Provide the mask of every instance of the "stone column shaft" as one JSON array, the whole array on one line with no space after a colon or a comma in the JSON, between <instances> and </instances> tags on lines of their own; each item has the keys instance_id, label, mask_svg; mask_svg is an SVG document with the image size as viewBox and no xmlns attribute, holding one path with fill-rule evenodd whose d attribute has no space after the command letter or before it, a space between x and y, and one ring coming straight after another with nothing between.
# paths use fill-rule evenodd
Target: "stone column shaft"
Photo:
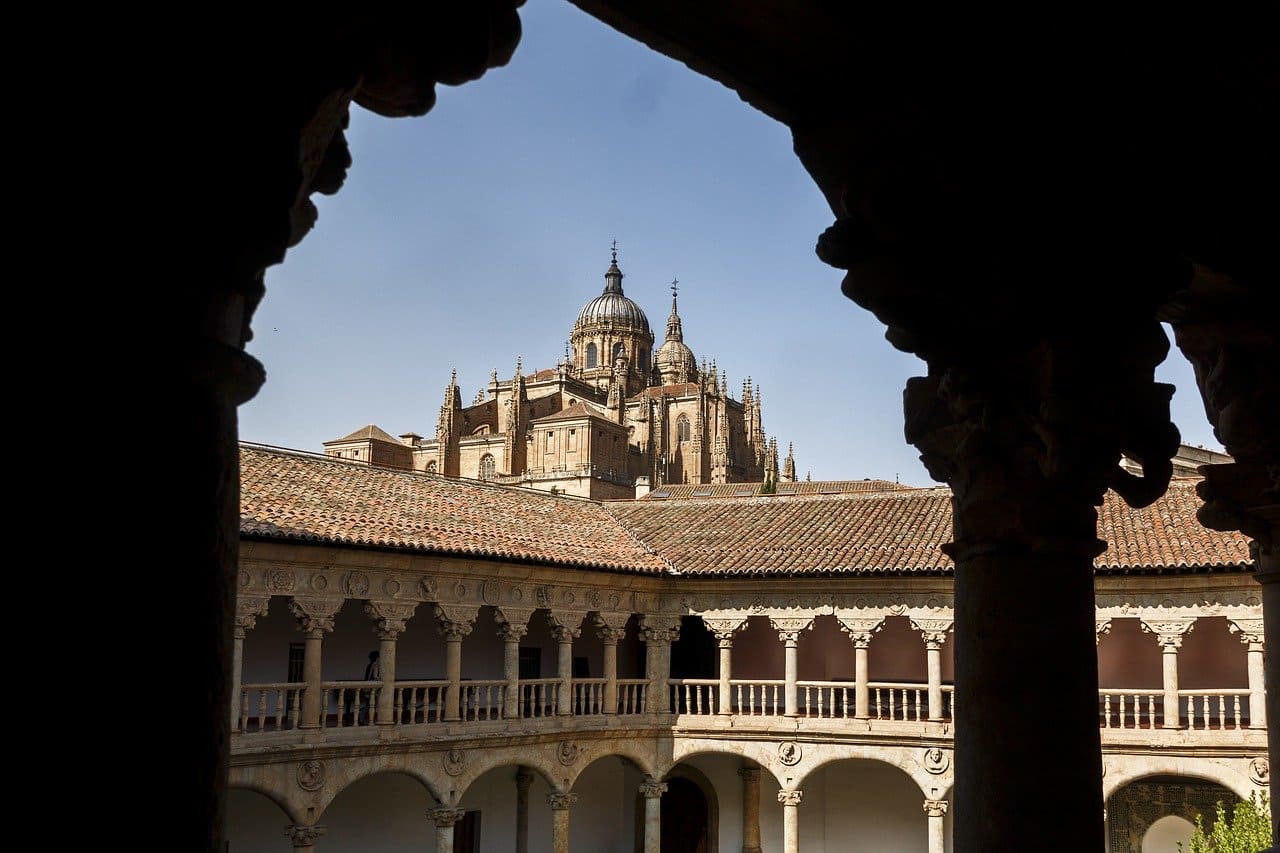
<instances>
[{"instance_id":1,"label":"stone column shaft","mask_svg":"<svg viewBox=\"0 0 1280 853\"><path fill-rule=\"evenodd\" d=\"M1265 640L1264 667L1266 684L1280 685L1280 654L1276 651L1280 643L1280 546L1264 547L1255 541L1256 578L1262 586ZM1280 719L1280 689L1266 690L1265 709L1266 719ZM1268 730L1268 759L1270 767L1280 767L1280 735ZM1273 839L1280 838L1280 796L1273 795L1270 799Z\"/></svg>"},{"instance_id":2,"label":"stone column shaft","mask_svg":"<svg viewBox=\"0 0 1280 853\"><path fill-rule=\"evenodd\" d=\"M576 793L554 793L547 794L547 800L552 809L553 853L569 853L569 839L570 835L569 810L579 797Z\"/></svg>"},{"instance_id":3,"label":"stone column shaft","mask_svg":"<svg viewBox=\"0 0 1280 853\"><path fill-rule=\"evenodd\" d=\"M516 853L528 853L529 790L533 780L533 774L522 767L517 773L515 778L517 789L516 829L516 842L515 847Z\"/></svg>"},{"instance_id":4,"label":"stone column shaft","mask_svg":"<svg viewBox=\"0 0 1280 853\"><path fill-rule=\"evenodd\" d=\"M1249 644L1247 655L1248 659L1248 685L1250 693L1250 728L1266 728L1267 721L1266 704L1264 650L1264 643L1258 642Z\"/></svg>"},{"instance_id":5,"label":"stone column shaft","mask_svg":"<svg viewBox=\"0 0 1280 853\"><path fill-rule=\"evenodd\" d=\"M925 800L924 809L927 815L928 831L928 853L945 853L945 830L944 819L948 806L948 802L944 800Z\"/></svg>"},{"instance_id":6,"label":"stone column shaft","mask_svg":"<svg viewBox=\"0 0 1280 853\"><path fill-rule=\"evenodd\" d=\"M397 637L393 634L384 634L379 641L379 668L381 683L377 698L375 717L376 724L383 726L394 726L397 721L395 701L396 666Z\"/></svg>"},{"instance_id":7,"label":"stone column shaft","mask_svg":"<svg viewBox=\"0 0 1280 853\"><path fill-rule=\"evenodd\" d=\"M238 626L234 630L232 669L230 724L232 733L240 731L242 671L243 646L245 637L245 630Z\"/></svg>"},{"instance_id":8,"label":"stone column shaft","mask_svg":"<svg viewBox=\"0 0 1280 853\"><path fill-rule=\"evenodd\" d=\"M942 712L943 706L941 684L941 656L940 643L928 643L926 651L927 658L928 702L929 711L928 720L943 720Z\"/></svg>"},{"instance_id":9,"label":"stone column shaft","mask_svg":"<svg viewBox=\"0 0 1280 853\"><path fill-rule=\"evenodd\" d=\"M618 706L617 651L617 638L603 638L603 676L605 680L603 699L603 713L609 715L616 715Z\"/></svg>"},{"instance_id":10,"label":"stone column shaft","mask_svg":"<svg viewBox=\"0 0 1280 853\"><path fill-rule=\"evenodd\" d=\"M457 821L461 820L466 812L462 809L439 807L428 810L428 818L434 821L436 828L436 843L437 853L453 853L454 847L454 827Z\"/></svg>"},{"instance_id":11,"label":"stone column shaft","mask_svg":"<svg viewBox=\"0 0 1280 853\"><path fill-rule=\"evenodd\" d=\"M1162 728L1175 729L1180 727L1180 702L1178 694L1178 652L1184 635L1195 625L1193 620L1171 620L1156 622L1143 620L1142 627L1145 632L1156 634L1162 651L1163 704L1162 715Z\"/></svg>"},{"instance_id":12,"label":"stone column shaft","mask_svg":"<svg viewBox=\"0 0 1280 853\"><path fill-rule=\"evenodd\" d=\"M798 824L798 809L802 796L802 792L798 790L780 790L777 796L783 808L783 853L799 853Z\"/></svg>"},{"instance_id":13,"label":"stone column shaft","mask_svg":"<svg viewBox=\"0 0 1280 853\"><path fill-rule=\"evenodd\" d=\"M868 645L864 643L858 643L855 647L855 717L859 719L868 719L870 715L869 710L869 683L868 660Z\"/></svg>"},{"instance_id":14,"label":"stone column shaft","mask_svg":"<svg viewBox=\"0 0 1280 853\"><path fill-rule=\"evenodd\" d=\"M461 677L461 652L462 636L452 633L446 636L446 678L448 682L445 693L445 708L443 716L444 721L458 721L460 717Z\"/></svg>"},{"instance_id":15,"label":"stone column shaft","mask_svg":"<svg viewBox=\"0 0 1280 853\"><path fill-rule=\"evenodd\" d=\"M552 628L552 633L558 644L558 659L559 695L556 712L560 716L566 716L574 714L574 704L572 671L573 639L580 634L580 630L560 626Z\"/></svg>"},{"instance_id":16,"label":"stone column shaft","mask_svg":"<svg viewBox=\"0 0 1280 853\"><path fill-rule=\"evenodd\" d=\"M661 853L661 796L667 789L667 785L651 778L647 778L639 787L640 792L644 798L644 838L643 849L644 853Z\"/></svg>"},{"instance_id":17,"label":"stone column shaft","mask_svg":"<svg viewBox=\"0 0 1280 853\"><path fill-rule=\"evenodd\" d=\"M732 715L731 675L732 671L732 638L719 639L719 674L718 697L718 714L725 716Z\"/></svg>"},{"instance_id":18,"label":"stone column shaft","mask_svg":"<svg viewBox=\"0 0 1280 853\"><path fill-rule=\"evenodd\" d=\"M744 767L739 769L738 774L743 778L743 825L742 830L743 844L742 853L762 853L760 843L760 769L755 767Z\"/></svg>"},{"instance_id":19,"label":"stone column shaft","mask_svg":"<svg viewBox=\"0 0 1280 853\"><path fill-rule=\"evenodd\" d=\"M498 632L504 643L503 671L506 684L504 692L502 716L506 719L517 719L520 715L519 656L519 642L527 632L527 626L507 624Z\"/></svg>"},{"instance_id":20,"label":"stone column shaft","mask_svg":"<svg viewBox=\"0 0 1280 853\"><path fill-rule=\"evenodd\" d=\"M798 639L795 635L789 635L785 641L785 685L784 689L785 705L785 715L791 717L799 716L797 679Z\"/></svg>"},{"instance_id":21,"label":"stone column shaft","mask_svg":"<svg viewBox=\"0 0 1280 853\"><path fill-rule=\"evenodd\" d=\"M646 709L648 713L669 713L671 709L670 700L670 669L671 645L679 635L680 617L658 617L646 615L641 618L641 640L646 643L646 679L648 683L646 694Z\"/></svg>"},{"instance_id":22,"label":"stone column shaft","mask_svg":"<svg viewBox=\"0 0 1280 853\"><path fill-rule=\"evenodd\" d=\"M314 630L307 633L304 643L304 680L306 684L303 700L301 728L311 729L320 728L322 724L323 702L322 673L322 653L323 631Z\"/></svg>"}]
</instances>

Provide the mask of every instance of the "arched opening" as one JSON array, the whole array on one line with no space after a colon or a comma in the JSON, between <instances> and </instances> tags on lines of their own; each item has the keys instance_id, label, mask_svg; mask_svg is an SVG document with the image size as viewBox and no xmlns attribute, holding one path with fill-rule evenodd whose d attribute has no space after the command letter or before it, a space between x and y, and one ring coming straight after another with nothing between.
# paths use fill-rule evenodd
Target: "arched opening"
<instances>
[{"instance_id":1,"label":"arched opening","mask_svg":"<svg viewBox=\"0 0 1280 853\"><path fill-rule=\"evenodd\" d=\"M493 455L486 453L480 458L478 475L480 480L490 480L494 478L495 474L495 460Z\"/></svg>"},{"instance_id":2,"label":"arched opening","mask_svg":"<svg viewBox=\"0 0 1280 853\"><path fill-rule=\"evenodd\" d=\"M371 853L393 853L404 850L425 850L434 848L436 836L435 824L428 818L428 811L437 806L437 801L420 781L406 774L395 772L379 772L356 781L344 788L324 810L317 822L325 826L324 848L335 850L359 850ZM278 843L269 849L279 849Z\"/></svg>"},{"instance_id":3,"label":"arched opening","mask_svg":"<svg viewBox=\"0 0 1280 853\"><path fill-rule=\"evenodd\" d=\"M1214 819L1216 802L1222 801L1229 811L1239 799L1231 790L1216 782L1185 776L1161 775L1144 777L1124 785L1114 792L1106 802L1106 830L1109 849L1114 853L1178 853L1177 841L1187 842L1197 814L1203 815L1207 825ZM1178 820L1164 820L1171 817Z\"/></svg>"},{"instance_id":4,"label":"arched opening","mask_svg":"<svg viewBox=\"0 0 1280 853\"><path fill-rule=\"evenodd\" d=\"M229 790L227 806L227 838L232 852L248 851L252 853L280 851L282 843L282 829L291 822L287 815L275 801L263 794L252 790L234 787Z\"/></svg>"},{"instance_id":5,"label":"arched opening","mask_svg":"<svg viewBox=\"0 0 1280 853\"><path fill-rule=\"evenodd\" d=\"M551 814L545 797L553 790L543 774L535 769L514 764L505 764L486 771L469 784L457 803L464 812L463 821L455 827L455 851L515 850L518 836L524 832L530 851L548 847L552 833Z\"/></svg>"},{"instance_id":6,"label":"arched opening","mask_svg":"<svg viewBox=\"0 0 1280 853\"><path fill-rule=\"evenodd\" d=\"M677 442L685 442L690 440L691 435L689 419L686 415L682 414L677 418L676 426Z\"/></svg>"},{"instance_id":7,"label":"arched opening","mask_svg":"<svg viewBox=\"0 0 1280 853\"><path fill-rule=\"evenodd\" d=\"M661 835L660 850L664 853L709 853L711 836L709 803L701 787L689 778L676 776L666 779L667 789L661 797Z\"/></svg>"},{"instance_id":8,"label":"arched opening","mask_svg":"<svg viewBox=\"0 0 1280 853\"><path fill-rule=\"evenodd\" d=\"M673 711L677 713L705 713L710 710L711 694L715 693L716 686L706 683L717 677L718 664L715 639L699 615L686 615L681 617L679 638L671 645L671 679L686 681L673 694Z\"/></svg>"},{"instance_id":9,"label":"arched opening","mask_svg":"<svg viewBox=\"0 0 1280 853\"><path fill-rule=\"evenodd\" d=\"M437 462L434 460L432 460L427 462L426 469L425 469L427 473L437 473Z\"/></svg>"},{"instance_id":10,"label":"arched opening","mask_svg":"<svg viewBox=\"0 0 1280 853\"><path fill-rule=\"evenodd\" d=\"M624 357L625 353L624 343L619 342L614 344L612 351L612 362L615 363L620 358Z\"/></svg>"},{"instance_id":11,"label":"arched opening","mask_svg":"<svg viewBox=\"0 0 1280 853\"><path fill-rule=\"evenodd\" d=\"M857 849L923 852L927 850L927 817L922 808L924 797L918 785L902 770L884 762L866 759L842 759L823 765L802 779L803 803L799 810L799 836L802 849L831 850L848 849L850 839L857 838ZM781 809L765 809L762 804L761 825L781 820Z\"/></svg>"},{"instance_id":12,"label":"arched opening","mask_svg":"<svg viewBox=\"0 0 1280 853\"><path fill-rule=\"evenodd\" d=\"M594 342L588 344L586 348L586 368L596 368L598 358L596 345Z\"/></svg>"},{"instance_id":13,"label":"arched opening","mask_svg":"<svg viewBox=\"0 0 1280 853\"><path fill-rule=\"evenodd\" d=\"M632 846L630 837L637 813L643 821L643 803L637 804L636 799L644 774L634 761L617 755L605 755L592 762L577 777L571 789L579 798L572 808L570 820L570 850L610 851L625 850ZM538 845L531 844L530 850L540 849Z\"/></svg>"}]
</instances>

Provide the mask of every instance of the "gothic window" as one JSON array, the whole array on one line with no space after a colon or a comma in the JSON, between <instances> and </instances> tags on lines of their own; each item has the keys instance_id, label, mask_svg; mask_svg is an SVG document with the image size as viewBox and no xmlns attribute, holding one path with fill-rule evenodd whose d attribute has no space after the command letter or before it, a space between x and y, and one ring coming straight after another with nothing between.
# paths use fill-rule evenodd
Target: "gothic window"
<instances>
[{"instance_id":1,"label":"gothic window","mask_svg":"<svg viewBox=\"0 0 1280 853\"><path fill-rule=\"evenodd\" d=\"M677 441L682 442L690 440L690 425L687 417L682 414L677 418Z\"/></svg>"},{"instance_id":2,"label":"gothic window","mask_svg":"<svg viewBox=\"0 0 1280 853\"><path fill-rule=\"evenodd\" d=\"M597 366L597 348L595 343L588 343L586 351L586 368L593 368Z\"/></svg>"},{"instance_id":3,"label":"gothic window","mask_svg":"<svg viewBox=\"0 0 1280 853\"><path fill-rule=\"evenodd\" d=\"M480 458L479 473L480 479L485 480L493 479L495 475L495 461L492 454L485 454Z\"/></svg>"},{"instance_id":4,"label":"gothic window","mask_svg":"<svg viewBox=\"0 0 1280 853\"><path fill-rule=\"evenodd\" d=\"M437 462L434 460L432 460L427 463L426 468L426 473L437 473Z\"/></svg>"},{"instance_id":5,"label":"gothic window","mask_svg":"<svg viewBox=\"0 0 1280 853\"><path fill-rule=\"evenodd\" d=\"M480 435L489 434L490 428L488 424L483 424L474 429L472 435Z\"/></svg>"},{"instance_id":6,"label":"gothic window","mask_svg":"<svg viewBox=\"0 0 1280 853\"><path fill-rule=\"evenodd\" d=\"M612 358L613 362L624 355L624 344L620 342L614 345L612 352Z\"/></svg>"},{"instance_id":7,"label":"gothic window","mask_svg":"<svg viewBox=\"0 0 1280 853\"><path fill-rule=\"evenodd\" d=\"M648 371L648 354L646 350L642 349L639 352L639 368L642 373Z\"/></svg>"}]
</instances>

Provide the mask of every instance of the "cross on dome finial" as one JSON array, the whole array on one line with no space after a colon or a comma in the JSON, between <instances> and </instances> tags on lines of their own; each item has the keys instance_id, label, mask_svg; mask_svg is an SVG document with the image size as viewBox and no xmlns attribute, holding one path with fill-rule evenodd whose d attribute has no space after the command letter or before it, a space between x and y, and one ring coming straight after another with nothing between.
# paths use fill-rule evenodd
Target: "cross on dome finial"
<instances>
[{"instance_id":1,"label":"cross on dome finial","mask_svg":"<svg viewBox=\"0 0 1280 853\"><path fill-rule=\"evenodd\" d=\"M678 278L674 278L670 286L674 300L678 293Z\"/></svg>"},{"instance_id":2,"label":"cross on dome finial","mask_svg":"<svg viewBox=\"0 0 1280 853\"><path fill-rule=\"evenodd\" d=\"M612 249L612 261L615 265L617 260L616 255L617 251L616 248L617 242L615 238L612 242L611 251Z\"/></svg>"}]
</instances>

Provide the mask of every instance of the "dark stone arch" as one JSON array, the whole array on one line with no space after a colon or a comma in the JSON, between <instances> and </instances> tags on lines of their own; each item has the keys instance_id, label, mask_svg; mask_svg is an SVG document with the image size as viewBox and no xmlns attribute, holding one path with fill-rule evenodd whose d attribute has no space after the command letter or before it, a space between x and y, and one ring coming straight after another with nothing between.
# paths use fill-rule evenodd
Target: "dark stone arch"
<instances>
[{"instance_id":1,"label":"dark stone arch","mask_svg":"<svg viewBox=\"0 0 1280 853\"><path fill-rule=\"evenodd\" d=\"M1230 809L1240 797L1219 783L1195 777L1175 776L1150 776L1131 781L1116 791L1107 801L1107 830L1111 853L1141 853L1143 838L1152 825L1160 818L1171 815L1181 817L1194 824L1198 814L1204 814L1206 827L1212 823L1215 813L1215 805L1220 800Z\"/></svg>"}]
</instances>

